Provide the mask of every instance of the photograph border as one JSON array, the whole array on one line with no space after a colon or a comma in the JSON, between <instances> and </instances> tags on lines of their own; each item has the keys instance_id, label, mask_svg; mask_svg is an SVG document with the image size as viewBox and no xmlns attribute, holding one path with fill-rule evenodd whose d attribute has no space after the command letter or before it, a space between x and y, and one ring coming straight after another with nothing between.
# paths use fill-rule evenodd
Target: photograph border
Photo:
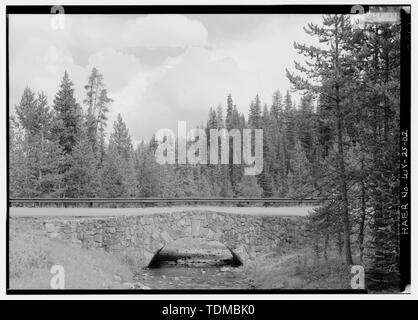
<instances>
[{"instance_id":1,"label":"photograph border","mask_svg":"<svg viewBox=\"0 0 418 320\"><path fill-rule=\"evenodd\" d=\"M65 289L61 290L45 289L9 289L9 202L10 198L9 189L9 74L9 14L51 14L52 6L40 5L6 5L6 140L6 166L7 170L6 181L7 186L6 229L6 295L67 295L89 295L96 294L101 295L122 294L126 295L185 294L320 294L365 294L368 290L320 290L314 289L310 290L288 289L257 290L231 289L224 290L212 289L178 289L174 290L160 289L142 290L126 289ZM410 14L401 9L401 34L400 121L400 133L406 132L407 138L405 142L400 135L400 223L407 226L408 232L404 234L400 231L400 257L401 293L411 281L411 191L411 163L410 156L411 138L410 134L411 124L411 61ZM129 5L68 5L64 5L65 14L351 14L352 5L139 5L135 6ZM371 5L361 5L367 13L370 7L386 6L407 7L411 8L410 4L403 5L399 4L375 4ZM407 154L403 153L403 147L407 149ZM406 171L406 177L401 174Z\"/></svg>"}]
</instances>

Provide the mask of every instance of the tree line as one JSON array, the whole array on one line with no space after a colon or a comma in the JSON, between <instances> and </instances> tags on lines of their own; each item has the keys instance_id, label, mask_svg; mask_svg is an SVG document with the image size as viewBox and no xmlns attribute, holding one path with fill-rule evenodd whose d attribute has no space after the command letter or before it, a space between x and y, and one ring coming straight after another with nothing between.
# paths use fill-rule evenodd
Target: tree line
<instances>
[{"instance_id":1,"label":"tree line","mask_svg":"<svg viewBox=\"0 0 418 320\"><path fill-rule=\"evenodd\" d=\"M283 96L278 89L265 104L258 95L250 102L248 117L239 111L230 93L226 98L225 105L210 108L207 121L200 127L206 130L226 128L227 130L249 128L263 129L263 172L257 176L243 175L243 165L232 164L232 149L229 164L215 165L161 165L156 163L154 153L159 144L155 137L134 146L127 127L119 114L110 135L106 140L107 114L113 101L107 94L102 74L94 67L85 87L85 98L80 105L74 97L73 85L66 71L50 108L44 93L35 94L29 87L25 89L14 116L10 116L9 147L9 190L12 197L204 197L212 196L233 197L323 197L328 201L309 216L309 227L314 251L326 260L330 249L334 246L349 264L353 264L353 250L362 263L369 259L374 280L384 282L399 273L399 128L400 106L400 26L371 24L362 29L355 29L347 15L325 15L321 26L309 24L304 31L319 40L320 46L310 46L297 43L293 44L304 63L295 62L296 73L286 72L294 90L302 96L297 104L288 90Z\"/></svg>"},{"instance_id":2,"label":"tree line","mask_svg":"<svg viewBox=\"0 0 418 320\"><path fill-rule=\"evenodd\" d=\"M312 120L315 114L313 100L310 95L303 96L298 108L288 91L284 97L276 90L270 105L263 104L258 94L250 104L248 119L238 110L230 93L226 99L226 105L210 108L207 123L200 127L206 130L209 139L209 129L263 129L264 159L262 174L255 177L244 175L244 164L233 164L232 140L230 143L229 164L187 165L183 164L163 165L156 163L155 152L159 143L155 137L134 146L128 128L119 113L109 136L106 140L107 114L112 103L103 84L103 75L94 67L85 87L86 95L82 106L75 100L73 85L67 72L63 76L60 87L50 108L44 93L35 94L28 86L24 91L15 113L10 118L10 193L12 197L67 197L71 198L94 197L206 197L211 196L232 197L236 196L251 197L297 197L318 195L311 174L311 164L314 160L315 151L313 139L315 135Z\"/></svg>"}]
</instances>

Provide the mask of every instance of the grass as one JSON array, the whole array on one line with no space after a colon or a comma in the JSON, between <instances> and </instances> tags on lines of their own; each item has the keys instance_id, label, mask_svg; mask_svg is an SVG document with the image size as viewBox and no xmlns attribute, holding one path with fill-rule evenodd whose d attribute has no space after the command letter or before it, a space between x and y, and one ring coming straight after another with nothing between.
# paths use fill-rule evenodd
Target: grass
<instances>
[{"instance_id":1,"label":"grass","mask_svg":"<svg viewBox=\"0 0 418 320\"><path fill-rule=\"evenodd\" d=\"M247 279L253 289L320 289L329 290L333 289L350 290L353 274L351 274L351 266L347 265L343 257L341 257L335 252L330 252L327 261L322 257L317 260L310 249L302 249L295 252L282 253L276 252L257 259L241 267L239 272L244 272ZM365 264L365 284L366 288L369 293L395 293L399 292L399 279L395 274L391 277L385 274L385 279L381 279L377 282L373 281L373 277L368 270L368 261ZM353 256L354 264L360 264L358 256Z\"/></svg>"},{"instance_id":2,"label":"grass","mask_svg":"<svg viewBox=\"0 0 418 320\"><path fill-rule=\"evenodd\" d=\"M275 253L259 258L252 262L242 267L242 269L253 289L351 289L350 284L351 276L349 267L339 258L332 257L325 261L317 261L308 250L300 250L293 253L281 254Z\"/></svg>"},{"instance_id":3,"label":"grass","mask_svg":"<svg viewBox=\"0 0 418 320\"><path fill-rule=\"evenodd\" d=\"M49 238L42 234L41 223L36 219L20 219L10 219L9 264L9 289L50 289L50 281L53 276L50 272L52 265L60 265L64 267L65 273L65 289L125 289L130 288L128 284L132 279L136 266L132 257L124 255L111 254L101 250L82 248L78 245Z\"/></svg>"}]
</instances>

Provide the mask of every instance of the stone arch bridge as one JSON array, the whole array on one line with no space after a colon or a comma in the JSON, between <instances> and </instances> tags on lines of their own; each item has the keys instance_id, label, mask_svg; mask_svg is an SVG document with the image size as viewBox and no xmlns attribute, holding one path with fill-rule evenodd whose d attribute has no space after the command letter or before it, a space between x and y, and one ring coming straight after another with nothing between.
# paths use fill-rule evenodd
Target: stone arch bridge
<instances>
[{"instance_id":1,"label":"stone arch bridge","mask_svg":"<svg viewBox=\"0 0 418 320\"><path fill-rule=\"evenodd\" d=\"M144 265L148 265L156 253L169 243L182 238L193 237L219 241L234 253L242 263L256 257L270 252L275 249L283 252L301 247L305 244L305 217L299 216L240 214L193 210L186 211L138 215L116 216L43 218L42 223L45 231L49 237L77 243L87 248L96 247L111 252L120 252L136 258Z\"/></svg>"}]
</instances>

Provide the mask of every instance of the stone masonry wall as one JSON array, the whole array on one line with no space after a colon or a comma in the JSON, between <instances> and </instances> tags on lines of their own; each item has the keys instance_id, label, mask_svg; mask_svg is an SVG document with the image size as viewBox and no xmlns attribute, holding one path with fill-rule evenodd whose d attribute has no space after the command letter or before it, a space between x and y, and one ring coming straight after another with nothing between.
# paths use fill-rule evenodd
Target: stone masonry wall
<instances>
[{"instance_id":1,"label":"stone masonry wall","mask_svg":"<svg viewBox=\"0 0 418 320\"><path fill-rule=\"evenodd\" d=\"M122 216L58 218L43 220L44 229L50 238L55 238L80 244L85 247L101 248L111 252L120 252L134 255L147 264L158 250L171 242L184 237L198 237L210 240L216 240L222 243L237 254L243 262L254 257L270 252L274 249L282 252L302 247L306 241L304 222L304 217L244 215L201 211L187 211L159 214L151 214L131 216Z\"/></svg>"}]
</instances>

